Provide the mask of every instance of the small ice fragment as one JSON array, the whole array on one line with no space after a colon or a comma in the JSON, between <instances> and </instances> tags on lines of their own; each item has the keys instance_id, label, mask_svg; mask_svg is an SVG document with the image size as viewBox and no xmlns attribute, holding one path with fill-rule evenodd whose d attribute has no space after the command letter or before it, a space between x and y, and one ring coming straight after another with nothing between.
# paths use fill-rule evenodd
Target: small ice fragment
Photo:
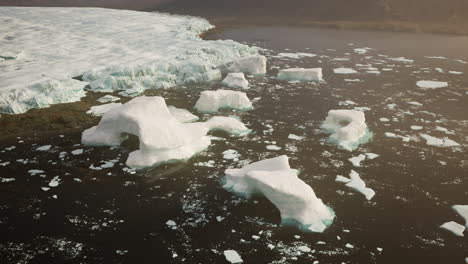
<instances>
[{"instance_id":1,"label":"small ice fragment","mask_svg":"<svg viewBox=\"0 0 468 264\"><path fill-rule=\"evenodd\" d=\"M444 229L452 233L457 236L463 237L464 236L463 232L465 231L465 226L459 224L453 221L449 221L451 222L447 222L441 225L440 228Z\"/></svg>"},{"instance_id":2,"label":"small ice fragment","mask_svg":"<svg viewBox=\"0 0 468 264\"><path fill-rule=\"evenodd\" d=\"M274 151L278 151L281 150L281 147L274 145L268 145L267 144L266 149Z\"/></svg>"},{"instance_id":3,"label":"small ice fragment","mask_svg":"<svg viewBox=\"0 0 468 264\"><path fill-rule=\"evenodd\" d=\"M387 118L380 118L379 120L382 122L388 122L391 121Z\"/></svg>"},{"instance_id":4,"label":"small ice fragment","mask_svg":"<svg viewBox=\"0 0 468 264\"><path fill-rule=\"evenodd\" d=\"M15 178L0 178L0 183L7 183L15 181Z\"/></svg>"},{"instance_id":5,"label":"small ice fragment","mask_svg":"<svg viewBox=\"0 0 468 264\"><path fill-rule=\"evenodd\" d=\"M403 57L397 57L395 58L390 58L388 59L396 62L410 63L413 63L414 61L415 60L405 58Z\"/></svg>"},{"instance_id":6,"label":"small ice fragment","mask_svg":"<svg viewBox=\"0 0 468 264\"><path fill-rule=\"evenodd\" d=\"M322 77L322 68L290 68L288 69L284 69L279 71L277 78L277 79L282 80L308 81L319 82L323 80Z\"/></svg>"},{"instance_id":7,"label":"small ice fragment","mask_svg":"<svg viewBox=\"0 0 468 264\"><path fill-rule=\"evenodd\" d=\"M36 151L46 151L50 150L52 146L50 145L46 145L36 148Z\"/></svg>"},{"instance_id":8,"label":"small ice fragment","mask_svg":"<svg viewBox=\"0 0 468 264\"><path fill-rule=\"evenodd\" d=\"M380 155L373 153L363 153L365 154L367 158L371 160L376 158L380 156Z\"/></svg>"},{"instance_id":9,"label":"small ice fragment","mask_svg":"<svg viewBox=\"0 0 468 264\"><path fill-rule=\"evenodd\" d=\"M334 71L335 74L354 74L358 72L353 69L349 68L335 68Z\"/></svg>"},{"instance_id":10,"label":"small ice fragment","mask_svg":"<svg viewBox=\"0 0 468 264\"><path fill-rule=\"evenodd\" d=\"M299 250L302 252L307 253L312 251L309 247L305 246L299 246L298 249Z\"/></svg>"},{"instance_id":11,"label":"small ice fragment","mask_svg":"<svg viewBox=\"0 0 468 264\"><path fill-rule=\"evenodd\" d=\"M293 134L289 134L288 137L288 139L297 140L302 140L304 137Z\"/></svg>"},{"instance_id":12,"label":"small ice fragment","mask_svg":"<svg viewBox=\"0 0 468 264\"><path fill-rule=\"evenodd\" d=\"M351 177L348 179L345 177L338 175L336 179L337 182L345 182L344 179L346 179L349 181L344 185L359 192L363 194L367 200L371 200L374 196L375 195L375 191L370 188L366 187L366 186L365 182L361 179L358 173L353 170L352 169L349 175Z\"/></svg>"},{"instance_id":13,"label":"small ice fragment","mask_svg":"<svg viewBox=\"0 0 468 264\"><path fill-rule=\"evenodd\" d=\"M58 176L55 177L50 181L48 185L50 186L48 187L56 187L60 184L60 180Z\"/></svg>"},{"instance_id":14,"label":"small ice fragment","mask_svg":"<svg viewBox=\"0 0 468 264\"><path fill-rule=\"evenodd\" d=\"M171 220L168 220L166 223L166 225L172 227L177 225L175 221Z\"/></svg>"},{"instance_id":15,"label":"small ice fragment","mask_svg":"<svg viewBox=\"0 0 468 264\"><path fill-rule=\"evenodd\" d=\"M460 144L450 139L446 138L439 138L433 137L429 135L424 134L420 134L421 137L426 140L426 144L430 146L443 147L455 147L460 146Z\"/></svg>"},{"instance_id":16,"label":"small ice fragment","mask_svg":"<svg viewBox=\"0 0 468 264\"><path fill-rule=\"evenodd\" d=\"M252 235L252 239L257 240L261 239L260 238L260 236L254 235Z\"/></svg>"},{"instance_id":17,"label":"small ice fragment","mask_svg":"<svg viewBox=\"0 0 468 264\"><path fill-rule=\"evenodd\" d=\"M249 83L245 78L244 73L228 73L228 74L222 82L222 84L230 88L239 89L248 89L249 87Z\"/></svg>"},{"instance_id":18,"label":"small ice fragment","mask_svg":"<svg viewBox=\"0 0 468 264\"><path fill-rule=\"evenodd\" d=\"M367 53L369 49L370 51L371 49L372 48L365 47L363 48L357 48L353 49L355 53L363 55L361 54L363 54Z\"/></svg>"},{"instance_id":19,"label":"small ice fragment","mask_svg":"<svg viewBox=\"0 0 468 264\"><path fill-rule=\"evenodd\" d=\"M463 74L463 72L455 71L449 71L450 74L459 75Z\"/></svg>"},{"instance_id":20,"label":"small ice fragment","mask_svg":"<svg viewBox=\"0 0 468 264\"><path fill-rule=\"evenodd\" d=\"M32 176L39 175L37 174L42 174L45 172L42 170L32 169L27 172Z\"/></svg>"},{"instance_id":21,"label":"small ice fragment","mask_svg":"<svg viewBox=\"0 0 468 264\"><path fill-rule=\"evenodd\" d=\"M453 209L454 210L463 218L464 218L465 222L465 226L468 227L468 205L456 205L452 206Z\"/></svg>"},{"instance_id":22,"label":"small ice fragment","mask_svg":"<svg viewBox=\"0 0 468 264\"><path fill-rule=\"evenodd\" d=\"M417 106L422 106L424 105L418 102L412 101L406 103L412 105Z\"/></svg>"},{"instance_id":23,"label":"small ice fragment","mask_svg":"<svg viewBox=\"0 0 468 264\"><path fill-rule=\"evenodd\" d=\"M379 247L375 248L378 250L376 251L382 252L383 250L383 248Z\"/></svg>"},{"instance_id":24,"label":"small ice fragment","mask_svg":"<svg viewBox=\"0 0 468 264\"><path fill-rule=\"evenodd\" d=\"M285 58L292 59L297 59L305 57L314 57L317 55L315 54L307 53L303 52L300 52L296 53L280 53L276 56L273 57Z\"/></svg>"},{"instance_id":25,"label":"small ice fragment","mask_svg":"<svg viewBox=\"0 0 468 264\"><path fill-rule=\"evenodd\" d=\"M347 159L354 165L352 166L359 167L361 166L360 162L366 159L366 156L362 154L361 154L358 156Z\"/></svg>"},{"instance_id":26,"label":"small ice fragment","mask_svg":"<svg viewBox=\"0 0 468 264\"><path fill-rule=\"evenodd\" d=\"M225 151L221 154L223 154L223 158L227 160L231 160L238 161L238 160L240 156L240 155L237 151L232 149L229 149Z\"/></svg>"},{"instance_id":27,"label":"small ice fragment","mask_svg":"<svg viewBox=\"0 0 468 264\"><path fill-rule=\"evenodd\" d=\"M448 86L448 82L435 81L425 80L421 80L416 83L417 86L424 89L434 89L443 88Z\"/></svg>"},{"instance_id":28,"label":"small ice fragment","mask_svg":"<svg viewBox=\"0 0 468 264\"><path fill-rule=\"evenodd\" d=\"M267 247L271 250L272 250L276 247L274 245L270 244L268 244Z\"/></svg>"},{"instance_id":29,"label":"small ice fragment","mask_svg":"<svg viewBox=\"0 0 468 264\"><path fill-rule=\"evenodd\" d=\"M87 115L88 114L96 116L101 116L105 113L121 106L123 105L120 103L107 103L109 104L105 104L94 106L93 106L87 111Z\"/></svg>"},{"instance_id":30,"label":"small ice fragment","mask_svg":"<svg viewBox=\"0 0 468 264\"><path fill-rule=\"evenodd\" d=\"M83 154L83 151L85 150L81 149L77 149L70 152L74 155L79 155Z\"/></svg>"},{"instance_id":31,"label":"small ice fragment","mask_svg":"<svg viewBox=\"0 0 468 264\"><path fill-rule=\"evenodd\" d=\"M40 188L44 191L47 191L51 189L48 187L42 187Z\"/></svg>"},{"instance_id":32,"label":"small ice fragment","mask_svg":"<svg viewBox=\"0 0 468 264\"><path fill-rule=\"evenodd\" d=\"M348 243L345 245L346 248L353 249L354 247L352 244Z\"/></svg>"},{"instance_id":33,"label":"small ice fragment","mask_svg":"<svg viewBox=\"0 0 468 264\"><path fill-rule=\"evenodd\" d=\"M228 261L231 263L242 263L243 261L241 257L236 251L232 250L226 250L223 252L226 259Z\"/></svg>"},{"instance_id":34,"label":"small ice fragment","mask_svg":"<svg viewBox=\"0 0 468 264\"><path fill-rule=\"evenodd\" d=\"M120 100L120 98L115 96L110 95L106 95L96 100L101 103L106 103L118 101Z\"/></svg>"},{"instance_id":35,"label":"small ice fragment","mask_svg":"<svg viewBox=\"0 0 468 264\"><path fill-rule=\"evenodd\" d=\"M421 126L416 126L414 125L410 127L412 130L421 130L424 128Z\"/></svg>"}]
</instances>

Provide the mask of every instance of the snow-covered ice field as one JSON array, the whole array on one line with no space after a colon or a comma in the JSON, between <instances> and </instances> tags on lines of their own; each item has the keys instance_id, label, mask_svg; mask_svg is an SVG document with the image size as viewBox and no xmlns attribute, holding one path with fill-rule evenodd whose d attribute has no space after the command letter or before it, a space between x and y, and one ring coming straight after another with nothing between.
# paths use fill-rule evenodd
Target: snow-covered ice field
<instances>
[{"instance_id":1,"label":"snow-covered ice field","mask_svg":"<svg viewBox=\"0 0 468 264\"><path fill-rule=\"evenodd\" d=\"M423 45L427 43L443 43L447 36L286 28L254 28L230 29L208 37L212 39L230 39L266 49L259 52L268 58L266 76L245 74L250 89L233 89L245 93L252 103L252 108L229 109L227 104L208 113L194 108L203 91L227 89L221 82L191 84L174 82L176 89L149 89L142 93L148 96L162 96L169 105L188 110L203 122L215 116L231 116L241 121L251 132L239 138L218 130L210 134L211 146L187 161L137 171L126 166L128 155L140 147L138 139L132 136L118 147L92 147L81 145L81 133L89 126L39 135L16 135L0 139L0 255L10 263L58 262L89 263L209 263L413 263L463 263L468 255L468 239L460 236L466 222L468 159L468 64L468 56L460 43L468 43L465 37L453 38L454 47ZM225 170L242 168L251 163L285 154L302 182L312 187L316 196L335 213L334 220L323 233L307 232L294 226L282 225L282 205L271 190L261 190L263 194L247 198L222 188L226 183ZM353 148L339 146L322 127L331 109L355 110L364 113L367 130L365 134L361 115L356 119L338 119L335 123L345 126L359 120ZM281 68L318 68L323 69L323 82L277 80ZM244 50L248 53L255 50L230 41L203 41L196 37L191 41ZM447 82L448 86L432 89L419 87L417 81ZM124 103L130 99L116 92L102 101ZM334 69L354 69L352 74L335 73ZM399 48L401 42L409 43L406 51ZM195 121L193 116L184 111L184 115Z\"/></svg>"}]
</instances>

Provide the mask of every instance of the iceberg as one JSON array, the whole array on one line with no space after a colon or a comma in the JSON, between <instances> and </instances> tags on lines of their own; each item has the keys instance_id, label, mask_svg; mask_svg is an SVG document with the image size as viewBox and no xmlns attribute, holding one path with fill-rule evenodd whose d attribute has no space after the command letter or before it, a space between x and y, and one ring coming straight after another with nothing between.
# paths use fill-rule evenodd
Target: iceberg
<instances>
[{"instance_id":1,"label":"iceberg","mask_svg":"<svg viewBox=\"0 0 468 264\"><path fill-rule=\"evenodd\" d=\"M214 91L203 91L195 105L195 109L200 112L207 113L211 113L216 112L220 109L234 109L238 110L245 111L253 109L252 103L244 92L228 90L218 90Z\"/></svg>"},{"instance_id":2,"label":"iceberg","mask_svg":"<svg viewBox=\"0 0 468 264\"><path fill-rule=\"evenodd\" d=\"M233 62L227 67L227 71L232 73L233 72L240 72L248 74L257 75L262 75L266 74L266 67L267 59L265 56L259 55L254 55L238 59Z\"/></svg>"},{"instance_id":3,"label":"iceberg","mask_svg":"<svg viewBox=\"0 0 468 264\"><path fill-rule=\"evenodd\" d=\"M351 151L357 148L359 144L367 142L372 136L372 135L369 131L365 122L365 116L364 112L355 110L330 110L327 117L321 127L321 128L332 135L328 138L330 142L336 144L343 149Z\"/></svg>"},{"instance_id":4,"label":"iceberg","mask_svg":"<svg viewBox=\"0 0 468 264\"><path fill-rule=\"evenodd\" d=\"M366 183L362 180L357 172L353 170L352 169L349 175L350 178L345 177L340 175L337 176L335 181L338 182L345 183L345 187L346 186L363 194L367 200L371 200L374 196L375 195L375 191L373 189L366 187Z\"/></svg>"},{"instance_id":5,"label":"iceberg","mask_svg":"<svg viewBox=\"0 0 468 264\"><path fill-rule=\"evenodd\" d=\"M146 89L155 88L165 88L197 82L202 83L217 81L222 77L221 70L224 66L234 61L246 71L264 72L266 58L258 57L258 48L250 47L231 40L222 40L210 41L201 39L199 35L213 27L203 18L165 14L156 12L144 12L96 8L0 7L0 31L12 37L0 39L0 56L7 54L9 58L1 63L0 80L0 112L21 113L33 108L47 107L52 104L74 102L85 96L85 87L91 91L112 92L121 90L122 96L136 96ZM244 62L252 62L250 66L237 60L244 57L253 58Z\"/></svg>"},{"instance_id":6,"label":"iceberg","mask_svg":"<svg viewBox=\"0 0 468 264\"><path fill-rule=\"evenodd\" d=\"M435 81L425 80L420 80L422 81L417 81L416 85L420 88L425 89L434 89L443 88L448 86L448 82Z\"/></svg>"},{"instance_id":7,"label":"iceberg","mask_svg":"<svg viewBox=\"0 0 468 264\"><path fill-rule=\"evenodd\" d=\"M292 224L297 225L302 229L314 232L322 232L332 223L335 216L334 212L318 198L312 188L303 181L297 177L298 171L290 168L287 156L283 155L278 157L260 161L248 165L241 169L228 169L225 171L226 177L226 184L222 187L248 197L256 193L264 196L277 207L281 215L282 223L288 225Z\"/></svg>"},{"instance_id":8,"label":"iceberg","mask_svg":"<svg viewBox=\"0 0 468 264\"><path fill-rule=\"evenodd\" d=\"M242 89L247 89L249 88L249 84L245 77L243 73L228 73L228 74L222 82L222 84L230 88L232 88L237 89L235 88Z\"/></svg>"},{"instance_id":9,"label":"iceberg","mask_svg":"<svg viewBox=\"0 0 468 264\"><path fill-rule=\"evenodd\" d=\"M301 68L289 68L291 69L286 69L280 70L278 74L277 79L281 80L298 81L311 81L318 82L323 81L322 76L322 68L307 68L309 69Z\"/></svg>"},{"instance_id":10,"label":"iceberg","mask_svg":"<svg viewBox=\"0 0 468 264\"><path fill-rule=\"evenodd\" d=\"M457 236L462 237L464 236L465 226L459 224L453 221L449 221L451 222L447 222L441 225L440 228L441 228L448 231Z\"/></svg>"},{"instance_id":11,"label":"iceberg","mask_svg":"<svg viewBox=\"0 0 468 264\"><path fill-rule=\"evenodd\" d=\"M98 125L83 131L81 140L83 145L96 146L118 146L127 138L129 134L139 137L139 150L130 153L126 163L131 168L141 169L166 163L187 160L196 154L206 149L210 145L211 141L207 134L215 126L206 122L187 123L183 123L173 116L166 105L165 100L160 96L151 97L141 96L133 99L119 107L111 110L105 113ZM227 118L216 122L216 128L225 130L227 132L236 131L231 127L239 127L239 121L233 118ZM230 121L235 125L229 125Z\"/></svg>"}]
</instances>

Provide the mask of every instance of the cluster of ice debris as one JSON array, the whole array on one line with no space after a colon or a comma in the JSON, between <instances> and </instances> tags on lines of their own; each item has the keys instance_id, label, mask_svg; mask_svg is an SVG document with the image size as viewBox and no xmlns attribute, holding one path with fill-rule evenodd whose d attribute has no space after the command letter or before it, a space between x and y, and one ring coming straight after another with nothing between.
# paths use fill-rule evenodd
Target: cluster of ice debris
<instances>
[{"instance_id":1,"label":"cluster of ice debris","mask_svg":"<svg viewBox=\"0 0 468 264\"><path fill-rule=\"evenodd\" d=\"M92 91L111 92L121 90L122 96L136 96L146 89L153 88L165 88L193 82L209 82L221 79L223 68L229 67L230 72L242 72L252 74L264 74L266 70L266 58L257 54L257 49L229 40L204 41L198 35L213 27L205 19L194 17L135 11L91 8L47 8L25 7L0 7L0 28L8 37L0 39L0 56L11 58L1 61L0 83L0 112L21 113L33 108L47 107L52 104L74 102L85 96L85 88ZM236 60L243 57L247 57L238 63Z\"/></svg>"},{"instance_id":2,"label":"cluster of ice debris","mask_svg":"<svg viewBox=\"0 0 468 264\"><path fill-rule=\"evenodd\" d=\"M186 160L207 148L211 142L210 137L206 134L211 130L222 130L234 135L242 135L249 132L244 124L235 118L214 116L206 122L186 123L195 120L190 113L176 108L169 109L162 97L150 97L142 96L133 99L126 103L105 113L98 125L84 131L82 135L82 141L83 145L100 146L118 146L128 138L128 134L134 135L139 138L140 146L139 150L130 153L126 163L131 168L144 168L175 161Z\"/></svg>"},{"instance_id":3,"label":"cluster of ice debris","mask_svg":"<svg viewBox=\"0 0 468 264\"><path fill-rule=\"evenodd\" d=\"M298 224L303 229L315 232L322 232L332 223L335 216L334 212L318 198L312 188L298 177L298 171L290 168L288 157L284 155L278 157L264 160L252 163L240 169L229 169L225 170L225 181L224 188L244 196L249 197L255 194L259 194L263 195L279 209L283 224Z\"/></svg>"}]
</instances>

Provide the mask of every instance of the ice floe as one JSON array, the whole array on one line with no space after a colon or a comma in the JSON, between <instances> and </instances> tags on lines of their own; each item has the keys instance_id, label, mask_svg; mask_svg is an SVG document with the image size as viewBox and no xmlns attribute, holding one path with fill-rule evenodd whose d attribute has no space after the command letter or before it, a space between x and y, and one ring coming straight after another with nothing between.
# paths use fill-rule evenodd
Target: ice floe
<instances>
[{"instance_id":1,"label":"ice floe","mask_svg":"<svg viewBox=\"0 0 468 264\"><path fill-rule=\"evenodd\" d=\"M356 171L352 170L351 171L349 175L349 178L339 175L336 178L336 182L338 182L345 183L345 187L346 186L363 194L367 200L371 200L374 196L376 192L372 189L367 187L366 186L365 182L361 179L359 174Z\"/></svg>"},{"instance_id":2,"label":"ice floe","mask_svg":"<svg viewBox=\"0 0 468 264\"><path fill-rule=\"evenodd\" d=\"M123 104L119 103L110 103L106 104L93 106L87 112L87 114L90 114L96 116L101 116L105 113L113 109L120 107Z\"/></svg>"},{"instance_id":3,"label":"ice floe","mask_svg":"<svg viewBox=\"0 0 468 264\"><path fill-rule=\"evenodd\" d=\"M336 68L333 70L335 74L356 74L357 72L356 70L349 68Z\"/></svg>"},{"instance_id":4,"label":"ice floe","mask_svg":"<svg viewBox=\"0 0 468 264\"><path fill-rule=\"evenodd\" d=\"M416 85L421 88L426 89L436 89L441 88L448 87L448 82L437 81L425 80L420 80L422 81L417 81Z\"/></svg>"},{"instance_id":5,"label":"ice floe","mask_svg":"<svg viewBox=\"0 0 468 264\"><path fill-rule=\"evenodd\" d=\"M259 75L264 75L266 72L266 67L267 59L265 56L259 55L255 55L253 56L249 56L235 60L236 61L232 62L227 69L228 72L241 72L246 74Z\"/></svg>"},{"instance_id":6,"label":"ice floe","mask_svg":"<svg viewBox=\"0 0 468 264\"><path fill-rule=\"evenodd\" d=\"M415 60L404 58L406 57L397 57L393 58L387 58L390 60L396 62L409 63L413 63L414 61Z\"/></svg>"},{"instance_id":7,"label":"ice floe","mask_svg":"<svg viewBox=\"0 0 468 264\"><path fill-rule=\"evenodd\" d=\"M329 138L329 142L336 144L340 147L347 150L354 150L359 144L367 142L372 136L368 130L365 121L365 116L362 111L350 110L330 110L327 117L321 126L326 132L331 134Z\"/></svg>"},{"instance_id":8,"label":"ice floe","mask_svg":"<svg viewBox=\"0 0 468 264\"><path fill-rule=\"evenodd\" d=\"M52 146L50 145L46 145L36 148L36 151L46 151L50 150Z\"/></svg>"},{"instance_id":9,"label":"ice floe","mask_svg":"<svg viewBox=\"0 0 468 264\"><path fill-rule=\"evenodd\" d=\"M468 205L455 205L451 207L465 220L465 226L468 227Z\"/></svg>"},{"instance_id":10,"label":"ice floe","mask_svg":"<svg viewBox=\"0 0 468 264\"><path fill-rule=\"evenodd\" d=\"M244 92L228 90L218 90L214 91L202 91L200 97L195 105L195 109L199 111L199 112L210 113L216 112L220 109L234 109L244 111L253 109L252 103Z\"/></svg>"},{"instance_id":11,"label":"ice floe","mask_svg":"<svg viewBox=\"0 0 468 264\"><path fill-rule=\"evenodd\" d=\"M134 96L148 88L164 88L196 82L209 82L221 79L221 67L242 57L258 55L258 49L229 40L210 41L201 39L199 35L213 27L203 18L165 14L161 13L97 8L68 8L10 7L0 7L0 30L15 37L2 41L1 54L16 54L6 63L2 63L0 91L0 112L22 113L32 108L46 107L52 104L79 101L85 94L85 86L89 84L89 90L112 92L119 90L128 90L121 94ZM266 58L257 56L235 64L248 73L264 73Z\"/></svg>"},{"instance_id":12,"label":"ice floe","mask_svg":"<svg viewBox=\"0 0 468 264\"><path fill-rule=\"evenodd\" d=\"M309 58L317 56L316 54L307 53L303 52L300 52L296 53L280 53L276 56L273 57L283 58L296 59L307 57L309 57Z\"/></svg>"},{"instance_id":13,"label":"ice floe","mask_svg":"<svg viewBox=\"0 0 468 264\"><path fill-rule=\"evenodd\" d=\"M241 169L227 169L224 188L246 196L250 196L255 193L264 195L268 199L279 209L283 224L298 224L301 229L308 230L314 232L323 232L332 222L335 216L333 211L317 198L312 188L297 177L297 171L290 168L287 155L255 162L246 166Z\"/></svg>"},{"instance_id":14,"label":"ice floe","mask_svg":"<svg viewBox=\"0 0 468 264\"><path fill-rule=\"evenodd\" d=\"M426 140L426 144L430 146L443 147L455 147L460 146L460 144L453 140L446 138L438 138L425 134L420 134L421 137Z\"/></svg>"},{"instance_id":15,"label":"ice floe","mask_svg":"<svg viewBox=\"0 0 468 264\"><path fill-rule=\"evenodd\" d=\"M353 165L353 166L358 167L360 167L361 166L360 162L366 159L366 155L362 154L359 155L348 159Z\"/></svg>"},{"instance_id":16,"label":"ice floe","mask_svg":"<svg viewBox=\"0 0 468 264\"><path fill-rule=\"evenodd\" d=\"M446 222L439 227L448 231L457 236L463 237L464 236L463 232L465 231L465 226L459 224L453 221L449 221L451 222Z\"/></svg>"},{"instance_id":17,"label":"ice floe","mask_svg":"<svg viewBox=\"0 0 468 264\"><path fill-rule=\"evenodd\" d=\"M191 123L182 123L171 114L166 105L165 100L161 97L149 97L144 96L135 98L118 108L112 110L104 114L98 125L86 130L82 134L82 142L84 145L99 146L118 146L127 138L127 134L139 136L140 146L139 150L131 152L126 162L127 166L134 168L143 168L158 165L164 163L189 159L194 155L204 150L210 145L211 141L207 134L209 130L216 129L226 130L228 133L233 132L237 134L242 134L237 128L247 129L243 126L239 126L240 121L236 119L228 117L216 120L212 123L205 122Z\"/></svg>"},{"instance_id":18,"label":"ice floe","mask_svg":"<svg viewBox=\"0 0 468 264\"><path fill-rule=\"evenodd\" d=\"M323 80L322 77L322 68L291 68L287 69L284 69L279 71L277 78L278 79L282 80L297 81L310 81L319 82Z\"/></svg>"},{"instance_id":19,"label":"ice floe","mask_svg":"<svg viewBox=\"0 0 468 264\"><path fill-rule=\"evenodd\" d=\"M234 250L225 250L223 253L227 261L234 264L237 263L243 263L243 261L240 255Z\"/></svg>"},{"instance_id":20,"label":"ice floe","mask_svg":"<svg viewBox=\"0 0 468 264\"><path fill-rule=\"evenodd\" d=\"M245 78L244 73L228 73L224 80L223 79L222 84L230 88L246 89L249 88L249 83Z\"/></svg>"}]
</instances>

